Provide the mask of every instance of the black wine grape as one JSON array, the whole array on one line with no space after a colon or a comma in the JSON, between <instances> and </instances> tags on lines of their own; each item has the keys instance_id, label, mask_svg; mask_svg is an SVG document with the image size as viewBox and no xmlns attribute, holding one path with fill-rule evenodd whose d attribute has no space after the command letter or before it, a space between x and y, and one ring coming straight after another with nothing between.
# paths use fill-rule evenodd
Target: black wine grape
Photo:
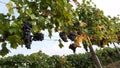
<instances>
[{"instance_id":1,"label":"black wine grape","mask_svg":"<svg viewBox=\"0 0 120 68\"><path fill-rule=\"evenodd\" d=\"M74 41L76 37L76 34L72 32L70 32L68 36L68 38L72 41Z\"/></svg>"},{"instance_id":2,"label":"black wine grape","mask_svg":"<svg viewBox=\"0 0 120 68\"><path fill-rule=\"evenodd\" d=\"M33 40L36 41L40 41L44 40L44 34L42 33L35 33L33 36Z\"/></svg>"},{"instance_id":3,"label":"black wine grape","mask_svg":"<svg viewBox=\"0 0 120 68\"><path fill-rule=\"evenodd\" d=\"M61 39L65 42L68 42L67 37L65 32L60 32L59 35Z\"/></svg>"},{"instance_id":4,"label":"black wine grape","mask_svg":"<svg viewBox=\"0 0 120 68\"><path fill-rule=\"evenodd\" d=\"M24 24L22 28L23 32L23 38L25 46L27 49L31 49L31 46L30 46L32 42L31 30L33 26L30 22L24 22Z\"/></svg>"},{"instance_id":5,"label":"black wine grape","mask_svg":"<svg viewBox=\"0 0 120 68\"><path fill-rule=\"evenodd\" d=\"M70 43L69 50L70 48L73 52L74 54L76 51L76 46L75 48L74 43L72 43L71 45Z\"/></svg>"}]
</instances>

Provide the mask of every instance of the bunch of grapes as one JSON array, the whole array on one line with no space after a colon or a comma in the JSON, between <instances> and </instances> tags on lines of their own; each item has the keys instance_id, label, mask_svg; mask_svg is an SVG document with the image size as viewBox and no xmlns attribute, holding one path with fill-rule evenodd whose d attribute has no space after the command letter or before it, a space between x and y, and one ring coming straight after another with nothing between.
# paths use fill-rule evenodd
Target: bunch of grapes
<instances>
[{"instance_id":1,"label":"bunch of grapes","mask_svg":"<svg viewBox=\"0 0 120 68\"><path fill-rule=\"evenodd\" d=\"M32 37L30 33L31 33L31 30L33 26L30 22L24 22L24 24L22 28L23 32L23 38L25 45L26 48L28 49L32 48L30 46L32 41Z\"/></svg>"},{"instance_id":2,"label":"bunch of grapes","mask_svg":"<svg viewBox=\"0 0 120 68\"><path fill-rule=\"evenodd\" d=\"M60 32L59 35L61 39L65 42L68 42L67 37L65 32Z\"/></svg>"},{"instance_id":3,"label":"bunch of grapes","mask_svg":"<svg viewBox=\"0 0 120 68\"><path fill-rule=\"evenodd\" d=\"M76 34L72 32L70 32L68 36L68 38L72 41L74 41L76 37Z\"/></svg>"},{"instance_id":4,"label":"bunch of grapes","mask_svg":"<svg viewBox=\"0 0 120 68\"><path fill-rule=\"evenodd\" d=\"M76 46L75 48L74 43L72 43L71 45L70 43L69 50L70 48L73 52L74 54L76 51Z\"/></svg>"},{"instance_id":5,"label":"bunch of grapes","mask_svg":"<svg viewBox=\"0 0 120 68\"><path fill-rule=\"evenodd\" d=\"M44 34L42 33L35 33L33 37L33 40L36 41L40 41L44 40Z\"/></svg>"},{"instance_id":6,"label":"bunch of grapes","mask_svg":"<svg viewBox=\"0 0 120 68\"><path fill-rule=\"evenodd\" d=\"M83 46L86 51L87 52L88 52L88 48L86 43L83 43Z\"/></svg>"}]
</instances>

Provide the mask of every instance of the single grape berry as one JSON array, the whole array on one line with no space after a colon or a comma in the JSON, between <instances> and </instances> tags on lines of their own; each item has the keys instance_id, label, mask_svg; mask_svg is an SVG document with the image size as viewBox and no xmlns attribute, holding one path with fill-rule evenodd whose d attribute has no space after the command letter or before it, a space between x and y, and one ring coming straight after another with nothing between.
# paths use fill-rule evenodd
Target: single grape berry
<instances>
[{"instance_id":1,"label":"single grape berry","mask_svg":"<svg viewBox=\"0 0 120 68\"><path fill-rule=\"evenodd\" d=\"M68 36L68 38L72 41L74 41L76 37L76 34L71 32L70 32Z\"/></svg>"},{"instance_id":2,"label":"single grape berry","mask_svg":"<svg viewBox=\"0 0 120 68\"><path fill-rule=\"evenodd\" d=\"M33 40L36 41L40 41L44 40L44 34L42 33L35 33L33 36Z\"/></svg>"},{"instance_id":3,"label":"single grape berry","mask_svg":"<svg viewBox=\"0 0 120 68\"><path fill-rule=\"evenodd\" d=\"M83 46L86 51L87 52L88 52L88 48L86 43L83 43Z\"/></svg>"},{"instance_id":4,"label":"single grape berry","mask_svg":"<svg viewBox=\"0 0 120 68\"><path fill-rule=\"evenodd\" d=\"M65 42L68 42L67 37L65 32L60 32L59 35L61 39Z\"/></svg>"},{"instance_id":5,"label":"single grape berry","mask_svg":"<svg viewBox=\"0 0 120 68\"><path fill-rule=\"evenodd\" d=\"M74 43L72 43L71 45L70 43L69 50L70 48L73 52L74 54L76 51L76 46L75 48Z\"/></svg>"}]
</instances>

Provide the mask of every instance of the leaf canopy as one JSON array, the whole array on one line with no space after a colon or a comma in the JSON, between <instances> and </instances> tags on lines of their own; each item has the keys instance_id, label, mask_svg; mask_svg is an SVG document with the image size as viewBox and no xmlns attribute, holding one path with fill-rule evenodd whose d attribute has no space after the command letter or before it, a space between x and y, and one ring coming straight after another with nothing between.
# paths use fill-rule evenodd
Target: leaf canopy
<instances>
[{"instance_id":1,"label":"leaf canopy","mask_svg":"<svg viewBox=\"0 0 120 68\"><path fill-rule=\"evenodd\" d=\"M73 0L77 6L77 8L75 9L73 9L73 4L70 3L70 0L11 0L10 2L6 4L6 6L8 9L8 13L6 14L0 14L0 32L1 38L0 36L0 41L4 47L2 47L2 49L0 53L3 56L9 52L9 50L4 46L6 46L6 42L9 42L11 46L11 48L15 48L16 49L18 45L23 45L24 43L22 38L23 36L22 29L23 23L24 21L28 21L32 23L33 25L32 34L34 34L43 30L47 29L49 33L49 37L53 36L52 35L52 30L54 30L56 32L63 31L67 33L65 34L70 34L68 33L73 32L77 34L77 31L80 30L82 34L79 36L83 36L85 38L82 38L76 41L82 42L80 41L81 39L83 43L84 42L85 42L89 45L88 41L84 36L84 35L89 36L93 44L97 44L97 45L101 46L101 41L104 46L110 42L120 42L120 30L119 25L120 27L119 15L117 18L117 16L115 17L105 16L103 11L96 7L96 5L90 0L83 0L82 3L77 2L77 0ZM63 45L59 39L59 43L60 48L64 46ZM75 26L74 23L79 21L80 25ZM14 12L17 12L19 14L17 18L14 14ZM16 10L18 11L15 11Z\"/></svg>"}]
</instances>

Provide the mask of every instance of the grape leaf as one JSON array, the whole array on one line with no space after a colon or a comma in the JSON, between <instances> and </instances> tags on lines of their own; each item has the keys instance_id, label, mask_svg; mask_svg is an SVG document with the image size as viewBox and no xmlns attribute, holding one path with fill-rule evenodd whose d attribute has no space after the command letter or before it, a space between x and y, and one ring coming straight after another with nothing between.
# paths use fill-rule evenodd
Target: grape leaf
<instances>
[{"instance_id":1,"label":"grape leaf","mask_svg":"<svg viewBox=\"0 0 120 68\"><path fill-rule=\"evenodd\" d=\"M2 49L0 51L0 55L3 56L4 56L9 53L9 51L6 46L6 43L4 41L2 44Z\"/></svg>"},{"instance_id":2,"label":"grape leaf","mask_svg":"<svg viewBox=\"0 0 120 68\"><path fill-rule=\"evenodd\" d=\"M61 40L59 38L59 47L61 48L65 45L63 45Z\"/></svg>"},{"instance_id":3,"label":"grape leaf","mask_svg":"<svg viewBox=\"0 0 120 68\"><path fill-rule=\"evenodd\" d=\"M7 9L8 7L9 14L14 14L13 6L11 0L10 2L6 4Z\"/></svg>"}]
</instances>

